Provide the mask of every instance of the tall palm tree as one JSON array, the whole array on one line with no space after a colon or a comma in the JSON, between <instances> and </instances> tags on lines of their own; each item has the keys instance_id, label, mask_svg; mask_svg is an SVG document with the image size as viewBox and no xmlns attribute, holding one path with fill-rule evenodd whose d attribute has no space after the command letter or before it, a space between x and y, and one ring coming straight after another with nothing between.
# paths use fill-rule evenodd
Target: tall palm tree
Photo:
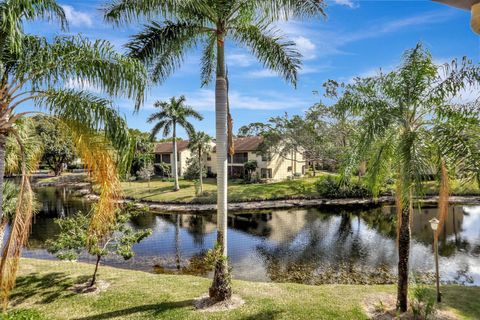
<instances>
[{"instance_id":1,"label":"tall palm tree","mask_svg":"<svg viewBox=\"0 0 480 320\"><path fill-rule=\"evenodd\" d=\"M31 220L33 197L28 178L28 170L25 157L25 150L16 127L19 120L32 112L45 111L65 122L76 136L75 141L86 164L97 173L93 175L95 182L102 182L100 199L97 205L91 227L99 237L107 229L116 208L111 199L118 193L115 160L111 157L110 146L122 147L128 139L126 123L108 99L88 92L87 88L92 88L112 97L136 98L138 108L143 101L144 88L146 84L146 74L144 66L137 60L118 54L107 41L90 41L80 36L59 36L50 41L45 38L28 35L23 32L23 21L43 18L59 20L62 26L66 26L65 14L60 6L53 0L5 0L0 2L0 188L3 188L5 167L5 151L7 138L12 137L17 140L21 152L22 164L20 170L22 174L20 193L17 202L17 210L10 231L9 238L4 247L0 267L0 298L5 308L8 301L9 290L13 287L20 254L27 237ZM23 106L29 111L17 113L16 109ZM0 191L0 210L2 209L3 196ZM94 132L100 131L102 136L94 136ZM95 156L94 151L101 155L100 159ZM4 214L0 211L0 221ZM33 102L35 109L30 108Z\"/></svg>"},{"instance_id":2,"label":"tall palm tree","mask_svg":"<svg viewBox=\"0 0 480 320\"><path fill-rule=\"evenodd\" d=\"M360 162L367 160L366 179L376 197L384 180L393 174L396 179L396 196L398 243L398 277L397 308L403 312L407 310L410 240L410 223L412 218L415 197L422 195L425 178L439 171L442 181L441 196L442 202L441 207L448 203L448 191L445 185L447 180L445 163L462 171L464 175L478 178L480 173L480 154L477 143L472 143L475 139L466 139L465 127L478 128L478 104L454 104L451 100L469 84L478 86L480 79L480 68L465 59L461 62L454 61L450 66L438 66L433 63L431 55L420 45L404 54L403 63L394 71L367 78L358 78L351 84L346 85L336 107L340 110L349 111L360 118L358 140L343 174L348 177L357 169ZM331 91L336 95L337 84L331 81L327 87L336 87Z\"/></svg>"},{"instance_id":3,"label":"tall palm tree","mask_svg":"<svg viewBox=\"0 0 480 320\"><path fill-rule=\"evenodd\" d=\"M174 191L180 190L178 178L177 141L176 142L177 137L176 130L178 125L186 129L187 133L193 132L194 128L187 118L192 117L198 120L203 120L203 116L196 111L191 107L185 104L186 99L183 95L178 98L173 97L168 101L159 101L155 102L154 107L160 109L160 111L153 113L147 120L148 123L156 122L155 126L152 128L151 133L152 139L162 130L162 135L167 138L172 132L172 146L173 158L171 162L171 167L174 178Z\"/></svg>"},{"instance_id":4,"label":"tall palm tree","mask_svg":"<svg viewBox=\"0 0 480 320\"><path fill-rule=\"evenodd\" d=\"M113 0L105 9L105 20L118 24L145 20L149 21L142 31L135 35L127 45L132 56L142 59L150 69L154 81L162 82L178 68L184 60L187 51L202 46L201 71L201 85L207 85L216 74L215 93L217 164L217 243L224 258L218 260L213 283L210 289L210 298L220 301L231 297L231 289L226 276L228 272L227 255L227 154L228 143L227 134L227 89L225 51L226 41L230 40L249 49L264 66L278 73L287 81L296 86L298 71L301 64L301 56L295 48L294 42L285 40L281 32L272 25L276 20L294 18L298 19L324 15L324 0L318 0L140 0L136 1L124 0Z\"/></svg>"},{"instance_id":5,"label":"tall palm tree","mask_svg":"<svg viewBox=\"0 0 480 320\"><path fill-rule=\"evenodd\" d=\"M200 131L192 131L189 136L189 144L188 146L193 153L195 153L198 158L198 162L199 170L200 195L203 194L203 165L204 167L203 158L204 154L208 153L211 149L211 145L212 139L209 135L204 132Z\"/></svg>"}]
</instances>

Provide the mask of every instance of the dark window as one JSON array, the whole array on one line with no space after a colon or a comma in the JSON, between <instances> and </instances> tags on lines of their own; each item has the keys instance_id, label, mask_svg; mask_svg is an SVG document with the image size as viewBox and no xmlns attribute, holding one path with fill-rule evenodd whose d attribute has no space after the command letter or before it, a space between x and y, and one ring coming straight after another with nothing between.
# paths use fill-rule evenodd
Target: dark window
<instances>
[{"instance_id":1,"label":"dark window","mask_svg":"<svg viewBox=\"0 0 480 320\"><path fill-rule=\"evenodd\" d=\"M261 171L261 178L264 179L271 179L272 177L272 169L262 168Z\"/></svg>"},{"instance_id":2,"label":"dark window","mask_svg":"<svg viewBox=\"0 0 480 320\"><path fill-rule=\"evenodd\" d=\"M161 157L161 155L159 154L155 154L155 163L160 163L162 162Z\"/></svg>"},{"instance_id":3,"label":"dark window","mask_svg":"<svg viewBox=\"0 0 480 320\"><path fill-rule=\"evenodd\" d=\"M166 163L170 164L171 162L171 158L170 154L161 154L161 161L162 163Z\"/></svg>"},{"instance_id":4,"label":"dark window","mask_svg":"<svg viewBox=\"0 0 480 320\"><path fill-rule=\"evenodd\" d=\"M231 156L228 157L228 162L230 163L234 163L239 164L248 162L248 153L235 153L233 156L233 160Z\"/></svg>"},{"instance_id":5,"label":"dark window","mask_svg":"<svg viewBox=\"0 0 480 320\"><path fill-rule=\"evenodd\" d=\"M292 166L289 166L287 169L288 172L291 172L292 170Z\"/></svg>"},{"instance_id":6,"label":"dark window","mask_svg":"<svg viewBox=\"0 0 480 320\"><path fill-rule=\"evenodd\" d=\"M207 169L207 173L210 174L212 173L212 167L208 166Z\"/></svg>"},{"instance_id":7,"label":"dark window","mask_svg":"<svg viewBox=\"0 0 480 320\"><path fill-rule=\"evenodd\" d=\"M262 154L262 161L266 162L267 161L271 161L272 159L271 153L264 153L266 154Z\"/></svg>"},{"instance_id":8,"label":"dark window","mask_svg":"<svg viewBox=\"0 0 480 320\"><path fill-rule=\"evenodd\" d=\"M208 154L207 157L207 161L211 161L212 160L211 155L212 154Z\"/></svg>"}]
</instances>

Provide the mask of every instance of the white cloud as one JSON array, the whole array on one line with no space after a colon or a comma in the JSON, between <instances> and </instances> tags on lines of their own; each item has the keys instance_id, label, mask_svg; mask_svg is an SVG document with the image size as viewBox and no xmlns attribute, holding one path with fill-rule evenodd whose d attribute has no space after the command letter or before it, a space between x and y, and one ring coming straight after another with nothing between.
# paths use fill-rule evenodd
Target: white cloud
<instances>
[{"instance_id":1,"label":"white cloud","mask_svg":"<svg viewBox=\"0 0 480 320\"><path fill-rule=\"evenodd\" d=\"M238 67L247 67L255 63L255 59L250 55L244 54L228 54L226 58L227 63L233 66Z\"/></svg>"},{"instance_id":2,"label":"white cloud","mask_svg":"<svg viewBox=\"0 0 480 320\"><path fill-rule=\"evenodd\" d=\"M69 78L65 83L65 87L68 89L84 90L87 91L94 93L101 93L102 91L87 80L83 79L75 78Z\"/></svg>"},{"instance_id":3,"label":"white cloud","mask_svg":"<svg viewBox=\"0 0 480 320\"><path fill-rule=\"evenodd\" d=\"M300 36L293 39L296 44L297 48L303 56L303 58L307 60L312 59L316 57L315 53L316 49L316 45L309 39L303 36Z\"/></svg>"},{"instance_id":4,"label":"white cloud","mask_svg":"<svg viewBox=\"0 0 480 320\"><path fill-rule=\"evenodd\" d=\"M81 27L86 27L84 26L91 27L93 24L93 20L91 16L87 13L79 11L78 11L73 7L69 5L62 5L62 7L65 13L67 20L71 25Z\"/></svg>"},{"instance_id":5,"label":"white cloud","mask_svg":"<svg viewBox=\"0 0 480 320\"><path fill-rule=\"evenodd\" d=\"M355 1L351 0L332 0L332 2L338 5L340 5L348 7L353 9L358 7L358 5Z\"/></svg>"},{"instance_id":6,"label":"white cloud","mask_svg":"<svg viewBox=\"0 0 480 320\"><path fill-rule=\"evenodd\" d=\"M244 95L237 91L231 91L229 95L231 110L282 110L298 108L303 108L307 105L312 104L309 100L296 97L279 92L274 91L270 92L262 92L262 96L250 95ZM201 89L196 91L185 94L187 100L187 104L200 111L215 111L215 91L211 89ZM145 105L146 109L153 109L153 101L148 101ZM125 107L131 107L130 104L125 103ZM157 100L165 100L168 98L160 98Z\"/></svg>"}]
</instances>

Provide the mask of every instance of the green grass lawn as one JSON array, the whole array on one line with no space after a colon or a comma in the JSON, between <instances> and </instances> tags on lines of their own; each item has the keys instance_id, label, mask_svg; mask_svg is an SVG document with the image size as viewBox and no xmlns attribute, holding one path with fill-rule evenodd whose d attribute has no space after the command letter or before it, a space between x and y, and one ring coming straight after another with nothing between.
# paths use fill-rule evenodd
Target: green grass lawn
<instances>
[{"instance_id":1,"label":"green grass lawn","mask_svg":"<svg viewBox=\"0 0 480 320\"><path fill-rule=\"evenodd\" d=\"M105 291L97 294L76 294L67 289L74 284L85 281L87 276L91 274L94 266L80 263L26 259L22 259L17 285L12 295L11 308L35 310L46 319L52 320L59 319L95 320L108 319L256 319L366 319L361 303L368 295L378 293L395 293L394 286L332 285L312 286L295 284L264 283L240 281L233 281L234 292L243 298L247 304L235 310L211 313L202 313L194 310L192 300L206 293L210 284L210 279L191 276L167 275L157 275L143 272L101 267L99 273L100 280L107 281L110 285ZM443 308L448 309L463 319L477 319L480 314L480 287L467 287L449 286L442 288L444 295ZM36 317L18 319L38 319L38 313Z\"/></svg>"},{"instance_id":2,"label":"green grass lawn","mask_svg":"<svg viewBox=\"0 0 480 320\"><path fill-rule=\"evenodd\" d=\"M124 191L124 195L132 199L162 202L187 203L216 203L216 179L205 179L204 184L204 195L200 197L195 197L195 187L193 181L184 180L180 180L180 191L172 191L173 186L173 182L154 179L149 183L145 181L123 182L122 185ZM280 199L304 197L313 197L318 196L314 185L318 178L308 178L271 183L257 184L245 184L240 181L229 181L228 196L230 202L252 201L261 200Z\"/></svg>"}]
</instances>

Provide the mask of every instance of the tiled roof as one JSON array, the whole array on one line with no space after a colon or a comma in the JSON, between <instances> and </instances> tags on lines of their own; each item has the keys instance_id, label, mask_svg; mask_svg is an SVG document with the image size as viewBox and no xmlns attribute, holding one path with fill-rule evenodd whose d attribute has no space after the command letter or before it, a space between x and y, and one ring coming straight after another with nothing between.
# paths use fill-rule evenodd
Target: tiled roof
<instances>
[{"instance_id":1,"label":"tiled roof","mask_svg":"<svg viewBox=\"0 0 480 320\"><path fill-rule=\"evenodd\" d=\"M259 151L261 143L263 142L263 137L259 136L254 136L252 137L248 137L238 138L234 139L234 146L235 152ZM215 147L214 150L215 152Z\"/></svg>"},{"instance_id":2,"label":"tiled roof","mask_svg":"<svg viewBox=\"0 0 480 320\"><path fill-rule=\"evenodd\" d=\"M259 136L250 137L238 138L234 139L234 144L235 152L259 151L260 144L263 142L263 137ZM172 142L163 142L155 144L155 153L171 153L173 149ZM177 142L177 149L179 152L184 150L188 148L189 140L182 140ZM215 146L213 149L214 153L216 150Z\"/></svg>"},{"instance_id":3,"label":"tiled roof","mask_svg":"<svg viewBox=\"0 0 480 320\"><path fill-rule=\"evenodd\" d=\"M169 142L165 142L157 143L155 146L155 153L172 153L173 151L173 146L171 141ZM189 141L183 140L179 140L181 141L177 141L177 148L178 152L182 151L186 149L187 149Z\"/></svg>"}]
</instances>

